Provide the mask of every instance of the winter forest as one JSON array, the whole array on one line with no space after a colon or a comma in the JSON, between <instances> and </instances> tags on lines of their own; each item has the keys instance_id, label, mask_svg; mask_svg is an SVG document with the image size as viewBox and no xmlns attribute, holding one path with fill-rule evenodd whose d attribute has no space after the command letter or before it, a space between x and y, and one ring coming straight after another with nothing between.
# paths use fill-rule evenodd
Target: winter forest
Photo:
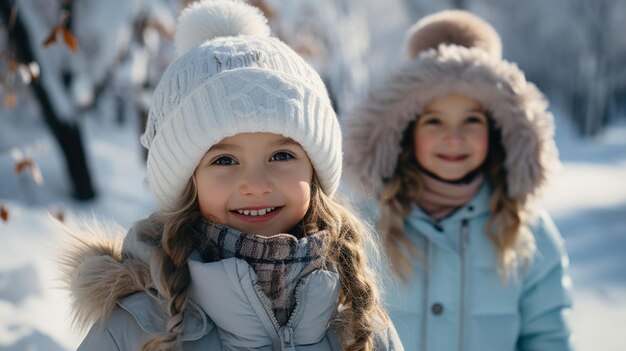
<instances>
[{"instance_id":1,"label":"winter forest","mask_svg":"<svg viewBox=\"0 0 626 351\"><path fill-rule=\"evenodd\" d=\"M173 37L178 13L189 0L0 0L0 350L74 350L83 336L73 330L66 296L55 276L54 256L60 237L57 221L71 226L85 218L101 218L127 229L135 220L152 212L154 205L145 183L145 156L138 139L144 125L153 89L174 54ZM626 0L458 0L438 1L416 0L248 0L265 14L274 34L287 43L317 69L327 85L339 118L360 98L367 87L405 59L402 34L421 16L452 7L472 11L491 23L502 37L504 59L515 62L546 95L557 123L556 138L564 168L544 201L566 241L575 286L573 327L578 349L617 351L626 348L626 268L626 116Z\"/></svg>"}]
</instances>

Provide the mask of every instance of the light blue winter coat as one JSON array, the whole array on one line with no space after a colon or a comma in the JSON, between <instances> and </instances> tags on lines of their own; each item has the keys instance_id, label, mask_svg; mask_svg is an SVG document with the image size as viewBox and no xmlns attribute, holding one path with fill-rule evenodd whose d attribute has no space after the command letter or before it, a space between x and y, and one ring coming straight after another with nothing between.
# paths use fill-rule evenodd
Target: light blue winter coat
<instances>
[{"instance_id":1,"label":"light blue winter coat","mask_svg":"<svg viewBox=\"0 0 626 351\"><path fill-rule=\"evenodd\" d=\"M344 138L344 173L357 189L367 189L377 199L383 199L390 180L400 176L398 162L411 162L399 158L402 148L408 147L409 127L427 108L434 98L458 94L478 101L490 120L489 148L505 158L487 156L486 170L496 161L505 168L497 181L506 186L502 191L523 209L545 189L559 165L558 152L553 138L554 122L545 99L537 87L527 80L518 66L502 58L502 44L494 28L488 23L470 13L459 11L446 11L430 15L420 20L406 32L405 48L410 57L366 92L364 99L341 119ZM514 350L557 351L570 349L570 334L566 320L570 307L570 280L566 272L567 260L561 237L550 218L543 212L530 227L536 241L537 249L529 265L516 279L504 282L497 270L497 251L484 232L489 215L488 206L489 188L485 185L471 201L439 223L434 224L430 217L416 206L405 220L405 232L416 245L424 249L425 262L413 261L415 275L406 288L401 284L386 284L386 303L406 349L417 351L510 351ZM436 152L464 152L474 149L464 144L435 148Z\"/></svg>"},{"instance_id":2,"label":"light blue winter coat","mask_svg":"<svg viewBox=\"0 0 626 351\"><path fill-rule=\"evenodd\" d=\"M571 305L570 293L571 281L567 273L568 260L560 234L547 213L542 213L530 228L535 237L537 249L528 268L515 279L504 282L496 270L497 254L495 248L483 232L489 215L488 204L489 188L485 183L473 199L450 216L436 223L416 205L405 221L406 232L412 241L424 250L424 261L413 259L414 276L406 286L396 281L388 282L385 294L385 302L393 322L406 349L417 351L508 351L519 350L550 351L571 350L570 333L567 320Z\"/></svg>"}]
</instances>

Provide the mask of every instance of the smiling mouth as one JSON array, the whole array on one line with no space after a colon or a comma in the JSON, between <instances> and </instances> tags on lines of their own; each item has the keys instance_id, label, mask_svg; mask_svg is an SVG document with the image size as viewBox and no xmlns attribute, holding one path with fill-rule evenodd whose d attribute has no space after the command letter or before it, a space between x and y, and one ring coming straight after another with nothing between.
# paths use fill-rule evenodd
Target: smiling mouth
<instances>
[{"instance_id":1,"label":"smiling mouth","mask_svg":"<svg viewBox=\"0 0 626 351\"><path fill-rule=\"evenodd\" d=\"M262 207L242 209L232 210L230 211L234 216L240 220L250 223L264 223L268 221L272 220L277 217L284 207L285 206L279 206L275 207Z\"/></svg>"},{"instance_id":2,"label":"smiling mouth","mask_svg":"<svg viewBox=\"0 0 626 351\"><path fill-rule=\"evenodd\" d=\"M278 208L276 207L269 207L267 208L258 209L252 210L236 210L232 211L235 212L241 215L248 216L256 217L257 216L263 216L272 212L276 210Z\"/></svg>"},{"instance_id":3,"label":"smiling mouth","mask_svg":"<svg viewBox=\"0 0 626 351\"><path fill-rule=\"evenodd\" d=\"M438 157L446 161L456 162L465 160L466 159L470 156L468 155L445 155L440 154Z\"/></svg>"}]
</instances>

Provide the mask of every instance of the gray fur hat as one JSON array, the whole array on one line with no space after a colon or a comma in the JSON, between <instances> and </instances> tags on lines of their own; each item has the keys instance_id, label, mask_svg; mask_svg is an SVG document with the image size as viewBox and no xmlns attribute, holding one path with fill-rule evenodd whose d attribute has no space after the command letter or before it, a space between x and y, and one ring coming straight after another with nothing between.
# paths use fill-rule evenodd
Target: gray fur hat
<instances>
[{"instance_id":1,"label":"gray fur hat","mask_svg":"<svg viewBox=\"0 0 626 351\"><path fill-rule=\"evenodd\" d=\"M439 12L422 19L407 31L406 45L409 60L400 66L378 86L373 88L357 106L345 116L343 128L344 134L344 169L349 184L360 185L380 196L385 181L393 175L401 149L401 141L406 128L432 99L452 93L462 94L480 101L491 114L502 134L502 141L506 154L505 166L507 171L508 195L517 200L525 201L537 194L559 164L557 151L553 138L553 117L547 110L547 102L535 85L527 81L522 71L514 64L502 59L500 38L492 26L480 18L468 12L455 10Z\"/></svg>"}]
</instances>

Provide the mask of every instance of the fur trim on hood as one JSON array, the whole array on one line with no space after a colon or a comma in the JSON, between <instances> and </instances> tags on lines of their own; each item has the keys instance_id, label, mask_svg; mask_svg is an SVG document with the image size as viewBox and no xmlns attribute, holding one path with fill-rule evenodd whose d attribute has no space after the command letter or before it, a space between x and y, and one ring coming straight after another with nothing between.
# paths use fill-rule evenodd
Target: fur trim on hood
<instances>
[{"instance_id":1,"label":"fur trim on hood","mask_svg":"<svg viewBox=\"0 0 626 351\"><path fill-rule=\"evenodd\" d=\"M122 241L123 231L119 228L115 228L95 222L83 226L83 230L79 233L63 228L66 235L64 244L59 261L62 279L70 293L71 305L74 315L73 324L80 330L84 330L95 322L104 322L116 306L118 300L139 291L144 291L150 280L150 271L147 264L141 261L122 254Z\"/></svg>"},{"instance_id":2,"label":"fur trim on hood","mask_svg":"<svg viewBox=\"0 0 626 351\"><path fill-rule=\"evenodd\" d=\"M524 202L537 195L559 163L557 150L553 138L553 117L547 110L547 102L536 86L526 80L523 73L516 65L499 58L499 41L492 38L495 31L490 25L473 15L451 11L427 17L414 26L407 41L412 46L411 51L423 49L416 57L400 67L379 86L370 91L364 100L345 116L343 123L344 139L344 164L346 173L350 180L380 195L386 181L393 175L401 149L401 141L405 130L411 121L421 114L425 105L435 98L453 93L469 96L481 102L486 110L490 112L502 134L502 141L506 154L505 166L507 171L508 195L515 199ZM448 39L435 46L432 38ZM462 46L476 43L488 43L469 47ZM472 27L463 21L471 18ZM479 36L481 29L485 31L483 39ZM425 40L422 35L430 37Z\"/></svg>"}]
</instances>

